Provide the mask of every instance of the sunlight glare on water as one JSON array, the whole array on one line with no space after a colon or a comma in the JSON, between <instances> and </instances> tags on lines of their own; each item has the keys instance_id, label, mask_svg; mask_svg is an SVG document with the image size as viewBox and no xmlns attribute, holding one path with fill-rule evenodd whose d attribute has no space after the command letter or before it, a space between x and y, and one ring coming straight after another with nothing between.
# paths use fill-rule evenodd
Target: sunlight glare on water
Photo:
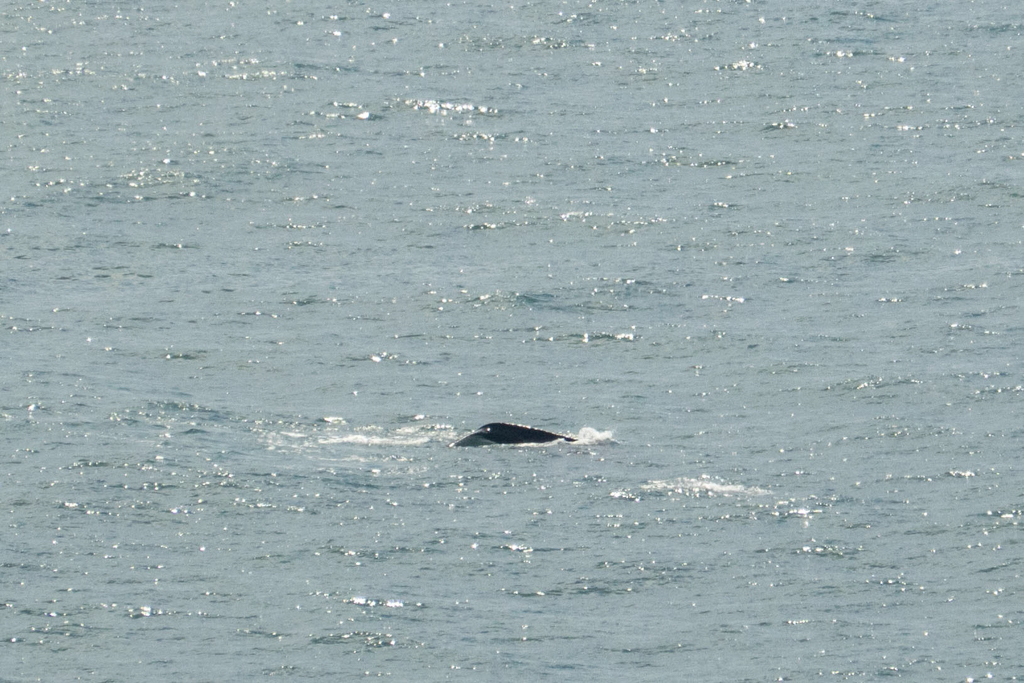
<instances>
[{"instance_id":1,"label":"sunlight glare on water","mask_svg":"<svg viewBox=\"0 0 1024 683\"><path fill-rule=\"evenodd\" d=\"M396 679L703 680L1021 680L1021 531L1021 197L1020 22L999 3L878 4L636 3L570 1L556 4L222 5L105 8L67 3L13 3L1 10L0 119L5 135L0 198L0 498L6 522L0 628L4 680L122 680L150 670L169 680L392 678ZM519 423L577 439L521 446L447 447L489 422Z\"/></svg>"}]
</instances>

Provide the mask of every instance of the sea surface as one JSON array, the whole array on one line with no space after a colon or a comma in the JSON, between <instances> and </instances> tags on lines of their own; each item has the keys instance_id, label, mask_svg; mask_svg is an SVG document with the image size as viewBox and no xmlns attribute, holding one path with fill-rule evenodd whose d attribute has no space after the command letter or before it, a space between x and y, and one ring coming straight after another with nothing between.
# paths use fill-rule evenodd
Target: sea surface
<instances>
[{"instance_id":1,"label":"sea surface","mask_svg":"<svg viewBox=\"0 0 1024 683\"><path fill-rule=\"evenodd\" d=\"M0 681L352 681L599 681L1024 680L1024 95L1024 14L1007 1L720 1L186 2L115 3L11 0L0 16ZM527 424L579 438L550 446L449 448L450 442L495 420Z\"/></svg>"}]
</instances>

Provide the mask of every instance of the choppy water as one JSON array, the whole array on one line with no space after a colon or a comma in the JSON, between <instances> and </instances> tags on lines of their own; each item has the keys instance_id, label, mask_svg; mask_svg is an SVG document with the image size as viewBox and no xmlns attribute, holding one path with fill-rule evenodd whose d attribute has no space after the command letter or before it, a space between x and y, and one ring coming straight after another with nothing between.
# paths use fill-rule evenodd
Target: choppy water
<instances>
[{"instance_id":1,"label":"choppy water","mask_svg":"<svg viewBox=\"0 0 1024 683\"><path fill-rule=\"evenodd\" d=\"M1019 13L999 2L892 3L588 2L553 3L220 3L111 8L78 2L15 3L0 11L0 264L0 499L3 518L0 680L339 680L378 675L403 680L595 680L1020 679L1024 674L1022 431L1022 39ZM574 433L581 441L548 447L448 449L448 442L497 419Z\"/></svg>"}]
</instances>

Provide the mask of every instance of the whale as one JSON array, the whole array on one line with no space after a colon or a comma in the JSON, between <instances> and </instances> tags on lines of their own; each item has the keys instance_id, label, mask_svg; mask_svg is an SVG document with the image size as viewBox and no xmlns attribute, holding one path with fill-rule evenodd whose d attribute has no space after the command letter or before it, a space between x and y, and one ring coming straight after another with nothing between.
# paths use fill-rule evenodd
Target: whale
<instances>
[{"instance_id":1,"label":"whale","mask_svg":"<svg viewBox=\"0 0 1024 683\"><path fill-rule=\"evenodd\" d=\"M471 447L495 445L540 444L558 441L575 442L575 438L527 426L504 423L489 423L455 442L451 443L448 447Z\"/></svg>"}]
</instances>

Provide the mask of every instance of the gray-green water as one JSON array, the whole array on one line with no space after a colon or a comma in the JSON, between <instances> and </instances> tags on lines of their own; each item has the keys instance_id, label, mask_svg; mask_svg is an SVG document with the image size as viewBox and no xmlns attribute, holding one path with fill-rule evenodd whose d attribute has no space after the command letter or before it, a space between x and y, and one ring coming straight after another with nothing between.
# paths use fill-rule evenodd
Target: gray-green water
<instances>
[{"instance_id":1,"label":"gray-green water","mask_svg":"<svg viewBox=\"0 0 1024 683\"><path fill-rule=\"evenodd\" d=\"M1021 308L1023 274L1021 19L999 2L845 3L638 2L322 4L241 2L111 8L76 2L16 3L0 11L0 334L0 511L3 515L0 680L343 680L376 675L401 680L599 680L1018 679L1023 677ZM448 449L458 435L497 419L575 433L582 441L553 447Z\"/></svg>"}]
</instances>

